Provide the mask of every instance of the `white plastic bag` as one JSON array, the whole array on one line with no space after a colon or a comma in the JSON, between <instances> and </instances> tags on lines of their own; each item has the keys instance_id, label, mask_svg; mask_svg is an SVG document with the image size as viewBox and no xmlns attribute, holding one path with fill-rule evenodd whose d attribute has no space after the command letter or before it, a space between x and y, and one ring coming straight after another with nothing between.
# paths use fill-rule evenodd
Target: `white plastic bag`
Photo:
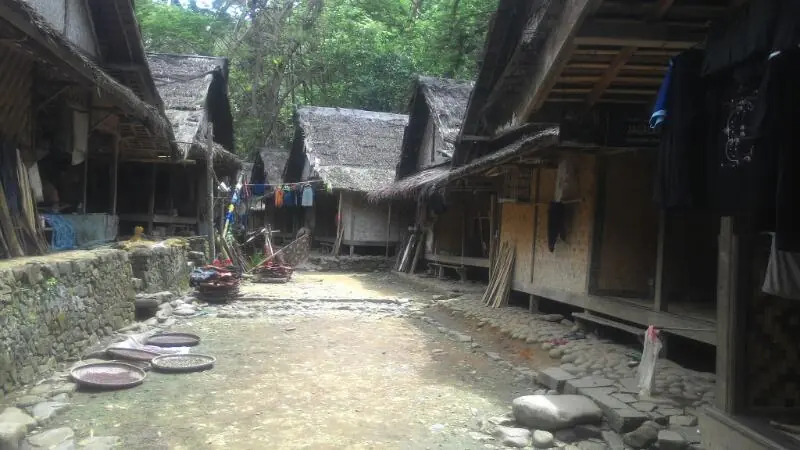
<instances>
[{"instance_id":1,"label":"white plastic bag","mask_svg":"<svg viewBox=\"0 0 800 450\"><path fill-rule=\"evenodd\" d=\"M645 398L650 397L653 386L656 363L660 352L662 348L662 343L659 337L659 331L652 325L648 327L645 335L643 353L638 369L638 384L640 397Z\"/></svg>"}]
</instances>

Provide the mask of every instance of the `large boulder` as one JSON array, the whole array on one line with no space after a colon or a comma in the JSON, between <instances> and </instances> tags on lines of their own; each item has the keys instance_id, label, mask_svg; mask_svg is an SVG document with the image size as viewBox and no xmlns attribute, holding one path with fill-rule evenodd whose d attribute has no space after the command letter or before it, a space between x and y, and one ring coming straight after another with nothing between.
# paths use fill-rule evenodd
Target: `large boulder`
<instances>
[{"instance_id":1,"label":"large boulder","mask_svg":"<svg viewBox=\"0 0 800 450\"><path fill-rule=\"evenodd\" d=\"M603 414L599 407L592 401L586 397L578 395L529 395L516 398L512 404L513 413L517 422L527 427L550 431L554 431L582 424L589 424L602 422Z\"/></svg>"}]
</instances>

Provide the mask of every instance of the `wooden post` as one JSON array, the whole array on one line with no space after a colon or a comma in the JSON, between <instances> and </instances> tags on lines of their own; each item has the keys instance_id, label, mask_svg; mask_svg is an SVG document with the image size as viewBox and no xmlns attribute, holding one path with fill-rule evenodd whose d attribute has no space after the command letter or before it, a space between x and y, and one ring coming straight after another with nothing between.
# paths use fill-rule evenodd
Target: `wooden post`
<instances>
[{"instance_id":1,"label":"wooden post","mask_svg":"<svg viewBox=\"0 0 800 450\"><path fill-rule=\"evenodd\" d=\"M462 202L463 207L462 210L461 236L461 251L460 256L463 258L465 255L466 243L466 239L467 225L466 227L467 219L467 211L468 205L466 202Z\"/></svg>"},{"instance_id":2,"label":"wooden post","mask_svg":"<svg viewBox=\"0 0 800 450\"><path fill-rule=\"evenodd\" d=\"M387 222L386 238L386 242L385 257L388 258L389 256L389 245L391 234L391 226L392 208L392 204L391 199L389 202Z\"/></svg>"},{"instance_id":3,"label":"wooden post","mask_svg":"<svg viewBox=\"0 0 800 450\"><path fill-rule=\"evenodd\" d=\"M87 206L88 194L88 178L89 170L88 172L89 158L89 149L87 144L86 154L84 161L83 185L82 210L82 214L86 215L88 210Z\"/></svg>"},{"instance_id":4,"label":"wooden post","mask_svg":"<svg viewBox=\"0 0 800 450\"><path fill-rule=\"evenodd\" d=\"M533 206L534 210L533 219L532 248L530 270L530 282L533 283L535 271L535 262L537 246L539 222L539 211L540 193L541 167L536 168L534 193ZM533 296L531 296L531 305L533 305Z\"/></svg>"},{"instance_id":5,"label":"wooden post","mask_svg":"<svg viewBox=\"0 0 800 450\"><path fill-rule=\"evenodd\" d=\"M112 166L113 164L111 175L112 175L111 210L111 215L114 217L117 213L118 202L117 198L118 194L118 171L119 167L120 137L118 130L113 139L113 159Z\"/></svg>"},{"instance_id":6,"label":"wooden post","mask_svg":"<svg viewBox=\"0 0 800 450\"><path fill-rule=\"evenodd\" d=\"M666 216L663 210L659 214L659 223L657 247L657 252L656 271L654 287L654 310L664 312L668 311L668 302L664 295L664 261L666 230Z\"/></svg>"},{"instance_id":7,"label":"wooden post","mask_svg":"<svg viewBox=\"0 0 800 450\"><path fill-rule=\"evenodd\" d=\"M214 193L213 170L213 152L212 148L213 144L212 134L210 129L207 136L206 153L206 185L207 205L206 223L208 236L211 262L216 258L216 247L214 227Z\"/></svg>"},{"instance_id":8,"label":"wooden post","mask_svg":"<svg viewBox=\"0 0 800 450\"><path fill-rule=\"evenodd\" d=\"M489 260L490 266L490 273L494 263L495 244L496 210L496 194L490 194L490 222L489 226L490 230Z\"/></svg>"},{"instance_id":9,"label":"wooden post","mask_svg":"<svg viewBox=\"0 0 800 450\"><path fill-rule=\"evenodd\" d=\"M734 413L736 408L736 395L737 359L741 357L737 351L739 346L736 325L738 323L737 272L739 265L739 240L734 231L733 225L734 221L732 217L722 217L720 223L718 255L717 306L716 384L717 392L716 401L717 407L725 413Z\"/></svg>"},{"instance_id":10,"label":"wooden post","mask_svg":"<svg viewBox=\"0 0 800 450\"><path fill-rule=\"evenodd\" d=\"M148 214L149 216L147 228L147 233L151 234L153 230L155 210L155 199L157 175L157 165L152 163L151 176L151 187L148 208Z\"/></svg>"}]
</instances>

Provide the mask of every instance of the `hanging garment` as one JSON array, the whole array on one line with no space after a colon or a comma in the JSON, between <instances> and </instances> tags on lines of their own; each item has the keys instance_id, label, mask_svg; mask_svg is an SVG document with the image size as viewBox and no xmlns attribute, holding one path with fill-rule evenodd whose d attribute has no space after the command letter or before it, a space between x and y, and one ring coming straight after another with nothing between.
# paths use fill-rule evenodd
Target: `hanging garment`
<instances>
[{"instance_id":1,"label":"hanging garment","mask_svg":"<svg viewBox=\"0 0 800 450\"><path fill-rule=\"evenodd\" d=\"M285 187L283 193L284 205L288 207L289 206L294 206L295 202L293 192L291 188Z\"/></svg>"},{"instance_id":2,"label":"hanging garment","mask_svg":"<svg viewBox=\"0 0 800 450\"><path fill-rule=\"evenodd\" d=\"M703 71L704 75L718 74L737 65L754 58L764 58L770 51L774 40L779 11L779 0L760 0L748 2L738 8L724 18L713 24L709 32L705 46L706 54Z\"/></svg>"},{"instance_id":3,"label":"hanging garment","mask_svg":"<svg viewBox=\"0 0 800 450\"><path fill-rule=\"evenodd\" d=\"M650 118L649 124L652 129L655 129L662 124L667 114L667 102L671 80L673 67L673 59L671 59L666 73L657 95L653 111Z\"/></svg>"},{"instance_id":4,"label":"hanging garment","mask_svg":"<svg viewBox=\"0 0 800 450\"><path fill-rule=\"evenodd\" d=\"M85 161L88 150L88 142L90 115L87 113L75 111L73 113L73 130L72 165L79 165Z\"/></svg>"},{"instance_id":5,"label":"hanging garment","mask_svg":"<svg viewBox=\"0 0 800 450\"><path fill-rule=\"evenodd\" d=\"M566 212L565 205L560 202L550 202L548 210L548 247L550 252L554 252L557 240L560 238L561 240L566 242Z\"/></svg>"},{"instance_id":6,"label":"hanging garment","mask_svg":"<svg viewBox=\"0 0 800 450\"><path fill-rule=\"evenodd\" d=\"M302 206L306 207L310 207L313 206L313 198L314 196L312 187L307 185L303 188L302 195Z\"/></svg>"},{"instance_id":7,"label":"hanging garment","mask_svg":"<svg viewBox=\"0 0 800 450\"><path fill-rule=\"evenodd\" d=\"M773 236L770 254L764 280L762 287L763 292L775 296L789 299L800 300L800 253L784 251L777 249L776 240L772 232Z\"/></svg>"},{"instance_id":8,"label":"hanging garment","mask_svg":"<svg viewBox=\"0 0 800 450\"><path fill-rule=\"evenodd\" d=\"M756 138L753 152L752 187L749 198L752 214L756 218L755 229L761 231L774 231L777 250L800 254L800 219L794 210L800 201L800 158L795 147L800 140L800 128L797 124L797 119L800 115L800 84L795 81L800 70L800 48L794 47L769 60L767 70L761 84L753 118L753 128Z\"/></svg>"},{"instance_id":9,"label":"hanging garment","mask_svg":"<svg viewBox=\"0 0 800 450\"><path fill-rule=\"evenodd\" d=\"M578 196L577 171L574 163L570 158L566 158L559 161L556 178L556 182L554 200L558 202L573 199Z\"/></svg>"},{"instance_id":10,"label":"hanging garment","mask_svg":"<svg viewBox=\"0 0 800 450\"><path fill-rule=\"evenodd\" d=\"M700 75L703 59L703 52L699 50L691 50L676 56L672 62L666 94L661 137L658 150L654 192L655 201L666 209L674 208L701 207L705 202L707 186L706 182L708 158L706 139L708 133L705 110L707 103L705 99L706 84Z\"/></svg>"},{"instance_id":11,"label":"hanging garment","mask_svg":"<svg viewBox=\"0 0 800 450\"><path fill-rule=\"evenodd\" d=\"M275 207L282 207L284 202L284 197L283 190L279 188L274 190Z\"/></svg>"},{"instance_id":12,"label":"hanging garment","mask_svg":"<svg viewBox=\"0 0 800 450\"><path fill-rule=\"evenodd\" d=\"M779 16L772 45L772 52L776 51L787 50L800 44L800 3L796 0L779 0Z\"/></svg>"},{"instance_id":13,"label":"hanging garment","mask_svg":"<svg viewBox=\"0 0 800 450\"><path fill-rule=\"evenodd\" d=\"M296 186L294 192L295 207L296 206L302 206L303 198L303 188L300 186Z\"/></svg>"}]
</instances>

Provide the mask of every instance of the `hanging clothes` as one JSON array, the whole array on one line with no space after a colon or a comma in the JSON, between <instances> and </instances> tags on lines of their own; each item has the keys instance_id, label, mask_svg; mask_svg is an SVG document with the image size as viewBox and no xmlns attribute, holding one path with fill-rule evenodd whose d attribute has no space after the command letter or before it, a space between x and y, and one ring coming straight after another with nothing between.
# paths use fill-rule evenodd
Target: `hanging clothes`
<instances>
[{"instance_id":1,"label":"hanging clothes","mask_svg":"<svg viewBox=\"0 0 800 450\"><path fill-rule=\"evenodd\" d=\"M669 94L669 90L672 76L673 64L674 59L671 59L668 66L666 73L657 95L653 111L650 118L649 124L652 129L655 129L663 123L667 113L667 102Z\"/></svg>"},{"instance_id":2,"label":"hanging clothes","mask_svg":"<svg viewBox=\"0 0 800 450\"><path fill-rule=\"evenodd\" d=\"M548 247L550 252L554 252L556 244L559 238L566 243L566 207L564 203L554 201L549 204L548 213Z\"/></svg>"},{"instance_id":3,"label":"hanging clothes","mask_svg":"<svg viewBox=\"0 0 800 450\"><path fill-rule=\"evenodd\" d=\"M313 190L310 185L306 185L303 189L302 194L302 206L309 207L313 206L313 196L314 198Z\"/></svg>"},{"instance_id":4,"label":"hanging clothes","mask_svg":"<svg viewBox=\"0 0 800 450\"><path fill-rule=\"evenodd\" d=\"M770 254L764 280L762 287L763 292L775 296L789 299L800 300L800 253L778 250L774 233L771 233L773 236Z\"/></svg>"},{"instance_id":5,"label":"hanging clothes","mask_svg":"<svg viewBox=\"0 0 800 450\"><path fill-rule=\"evenodd\" d=\"M289 206L293 206L295 205L295 201L292 189L290 187L286 186L285 188L284 186L283 197L284 205L288 207Z\"/></svg>"},{"instance_id":6,"label":"hanging clothes","mask_svg":"<svg viewBox=\"0 0 800 450\"><path fill-rule=\"evenodd\" d=\"M658 152L654 192L655 201L666 209L674 208L701 207L706 203L708 154L707 147L708 124L705 119L707 104L706 95L707 85L701 76L704 53L699 50L689 50L675 57L671 64L668 85L662 87L666 97L662 106L664 114L659 117L663 122Z\"/></svg>"},{"instance_id":7,"label":"hanging clothes","mask_svg":"<svg viewBox=\"0 0 800 450\"><path fill-rule=\"evenodd\" d=\"M753 118L753 130L756 136L753 157L752 186L750 204L757 221L754 225L758 231L775 231L776 248L781 251L800 253L800 219L794 210L800 199L800 158L795 147L800 140L800 127L796 122L800 114L800 85L796 79L800 69L800 49L796 46L769 60L767 70L761 84Z\"/></svg>"},{"instance_id":8,"label":"hanging clothes","mask_svg":"<svg viewBox=\"0 0 800 450\"><path fill-rule=\"evenodd\" d=\"M275 188L274 194L275 206L278 207L282 207L284 202L284 196L283 191L280 187L276 189Z\"/></svg>"},{"instance_id":9,"label":"hanging clothes","mask_svg":"<svg viewBox=\"0 0 800 450\"><path fill-rule=\"evenodd\" d=\"M770 51L775 35L779 14L779 0L760 0L746 3L735 10L723 20L716 22L710 29L705 46L706 52L703 70L704 75L718 74L746 61L765 57Z\"/></svg>"}]
</instances>

